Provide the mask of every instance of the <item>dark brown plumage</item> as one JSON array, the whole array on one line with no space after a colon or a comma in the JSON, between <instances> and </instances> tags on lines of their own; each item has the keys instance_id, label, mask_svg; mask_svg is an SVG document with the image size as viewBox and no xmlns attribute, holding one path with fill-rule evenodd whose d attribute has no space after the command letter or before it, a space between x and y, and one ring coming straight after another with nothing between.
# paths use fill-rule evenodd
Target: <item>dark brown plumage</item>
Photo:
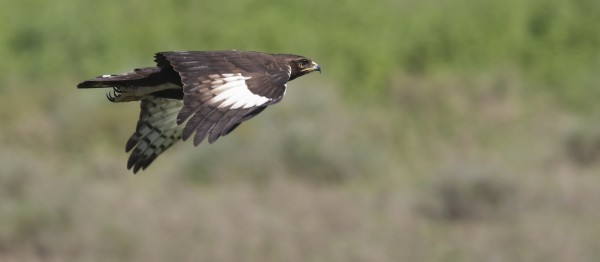
<instances>
[{"instance_id":1,"label":"dark brown plumage","mask_svg":"<svg viewBox=\"0 0 600 262\"><path fill-rule=\"evenodd\" d=\"M206 139L211 143L234 130L241 123L255 116L267 107L280 101L285 93L287 82L314 71L320 71L319 65L302 56L285 54L273 54L230 50L228 51L199 51L161 52L154 55L157 66L137 69L131 72L117 75L104 75L78 84L77 88L114 88L107 95L108 99L113 102L141 101L141 110L136 130L127 142L126 151L132 151L126 167L135 173L151 164L155 158L179 140L185 140L193 136L193 141L196 146Z\"/></svg>"}]
</instances>

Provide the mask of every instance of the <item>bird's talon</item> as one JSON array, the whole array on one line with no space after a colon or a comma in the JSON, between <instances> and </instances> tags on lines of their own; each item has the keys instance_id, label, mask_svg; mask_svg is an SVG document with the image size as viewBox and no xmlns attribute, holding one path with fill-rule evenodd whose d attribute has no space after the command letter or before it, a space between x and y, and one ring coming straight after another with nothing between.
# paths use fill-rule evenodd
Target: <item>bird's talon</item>
<instances>
[{"instance_id":1,"label":"bird's talon","mask_svg":"<svg viewBox=\"0 0 600 262\"><path fill-rule=\"evenodd\" d=\"M106 95L109 101L114 102L120 97L121 97L121 93L119 89L115 87L113 87L113 90L108 92Z\"/></svg>"}]
</instances>

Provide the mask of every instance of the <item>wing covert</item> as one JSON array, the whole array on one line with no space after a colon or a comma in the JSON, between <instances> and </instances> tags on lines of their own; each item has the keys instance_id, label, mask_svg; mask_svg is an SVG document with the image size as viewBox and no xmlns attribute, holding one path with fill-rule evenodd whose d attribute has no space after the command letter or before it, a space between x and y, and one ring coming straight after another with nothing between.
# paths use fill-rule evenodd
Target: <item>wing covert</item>
<instances>
[{"instance_id":1,"label":"wing covert","mask_svg":"<svg viewBox=\"0 0 600 262\"><path fill-rule=\"evenodd\" d=\"M279 102L285 93L287 82L290 76L290 69L288 65L270 55L256 52L218 51L208 52L197 51L195 52L164 52L156 54L156 60L159 67L170 65L174 70L180 74L184 92L183 106L177 117L177 123L182 124L187 121L182 133L182 139L185 140L194 134L194 145L198 145L207 137L210 144L232 130L243 121L247 120L246 116L257 109Z\"/></svg>"}]
</instances>

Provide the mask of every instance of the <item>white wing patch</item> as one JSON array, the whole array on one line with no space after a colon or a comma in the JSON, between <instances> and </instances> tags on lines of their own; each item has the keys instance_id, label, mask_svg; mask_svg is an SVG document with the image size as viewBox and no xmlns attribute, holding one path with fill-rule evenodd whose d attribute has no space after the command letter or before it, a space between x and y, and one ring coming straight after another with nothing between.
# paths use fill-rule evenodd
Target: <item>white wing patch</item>
<instances>
[{"instance_id":1,"label":"white wing patch","mask_svg":"<svg viewBox=\"0 0 600 262\"><path fill-rule=\"evenodd\" d=\"M246 84L246 80L252 77L245 77L239 73L231 74L213 74L208 76L208 79L202 81L202 90L207 103L216 105L220 108L230 107L231 109L255 107L266 103L272 100L272 99L252 93Z\"/></svg>"}]
</instances>

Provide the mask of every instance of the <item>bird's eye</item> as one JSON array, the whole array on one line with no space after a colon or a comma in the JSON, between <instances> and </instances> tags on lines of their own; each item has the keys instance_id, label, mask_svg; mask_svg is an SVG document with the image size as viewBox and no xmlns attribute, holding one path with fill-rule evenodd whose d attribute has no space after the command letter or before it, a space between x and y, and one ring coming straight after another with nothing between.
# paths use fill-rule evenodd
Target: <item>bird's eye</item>
<instances>
[{"instance_id":1,"label":"bird's eye","mask_svg":"<svg viewBox=\"0 0 600 262\"><path fill-rule=\"evenodd\" d=\"M310 62L306 59L303 59L299 61L299 63L300 67L305 68L309 66Z\"/></svg>"}]
</instances>

